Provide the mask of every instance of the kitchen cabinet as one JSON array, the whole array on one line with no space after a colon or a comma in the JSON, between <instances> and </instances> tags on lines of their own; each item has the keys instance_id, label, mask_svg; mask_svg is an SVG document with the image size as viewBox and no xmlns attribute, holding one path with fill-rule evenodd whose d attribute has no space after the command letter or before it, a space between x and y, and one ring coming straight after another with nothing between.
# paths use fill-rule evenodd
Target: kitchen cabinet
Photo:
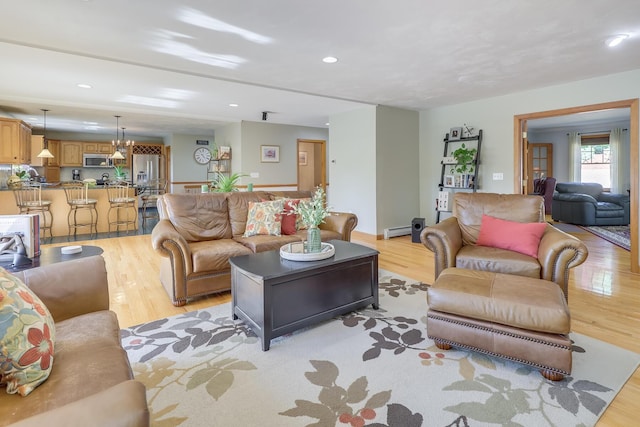
<instances>
[{"instance_id":1,"label":"kitchen cabinet","mask_svg":"<svg viewBox=\"0 0 640 427\"><path fill-rule=\"evenodd\" d=\"M31 138L31 159L30 166L60 166L60 141L56 140L48 140L48 149L54 157L52 158L40 158L36 156L43 150L43 135L33 135Z\"/></svg>"},{"instance_id":2,"label":"kitchen cabinet","mask_svg":"<svg viewBox=\"0 0 640 427\"><path fill-rule=\"evenodd\" d=\"M73 167L83 167L83 143L78 141L60 141L60 166Z\"/></svg>"},{"instance_id":3,"label":"kitchen cabinet","mask_svg":"<svg viewBox=\"0 0 640 427\"><path fill-rule=\"evenodd\" d=\"M52 183L56 182L60 182L60 167L58 166L45 166L44 169L44 174L46 181L47 182Z\"/></svg>"},{"instance_id":4,"label":"kitchen cabinet","mask_svg":"<svg viewBox=\"0 0 640 427\"><path fill-rule=\"evenodd\" d=\"M0 163L15 164L28 164L31 159L31 127L21 120L5 118L0 118Z\"/></svg>"},{"instance_id":5,"label":"kitchen cabinet","mask_svg":"<svg viewBox=\"0 0 640 427\"><path fill-rule=\"evenodd\" d=\"M114 149L111 143L101 142L83 142L83 153L100 154L113 154Z\"/></svg>"}]
</instances>

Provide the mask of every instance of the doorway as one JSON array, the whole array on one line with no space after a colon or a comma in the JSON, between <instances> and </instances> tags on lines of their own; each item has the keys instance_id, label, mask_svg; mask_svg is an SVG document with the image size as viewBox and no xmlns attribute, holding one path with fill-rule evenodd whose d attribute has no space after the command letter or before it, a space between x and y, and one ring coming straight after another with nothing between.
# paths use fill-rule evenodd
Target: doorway
<instances>
[{"instance_id":1,"label":"doorway","mask_svg":"<svg viewBox=\"0 0 640 427\"><path fill-rule=\"evenodd\" d=\"M638 238L638 190L637 186L640 178L639 164L639 125L638 121L639 99L626 100L546 111L524 114L514 116L514 188L522 194L528 187L528 181L526 161L527 157L527 121L535 119L564 116L573 114L596 111L623 108L628 108L630 112L630 180L631 184L630 197L631 220L630 227L631 240L630 265L632 273L640 273Z\"/></svg>"},{"instance_id":2,"label":"doorway","mask_svg":"<svg viewBox=\"0 0 640 427\"><path fill-rule=\"evenodd\" d=\"M298 164L297 171L297 187L299 191L313 191L317 187L321 187L326 193L326 140L320 140L298 139L297 142Z\"/></svg>"},{"instance_id":3,"label":"doorway","mask_svg":"<svg viewBox=\"0 0 640 427\"><path fill-rule=\"evenodd\" d=\"M534 193L534 180L550 177L553 177L553 144L547 143L528 143L527 152L527 171L526 176L528 177L527 182L527 194Z\"/></svg>"}]
</instances>

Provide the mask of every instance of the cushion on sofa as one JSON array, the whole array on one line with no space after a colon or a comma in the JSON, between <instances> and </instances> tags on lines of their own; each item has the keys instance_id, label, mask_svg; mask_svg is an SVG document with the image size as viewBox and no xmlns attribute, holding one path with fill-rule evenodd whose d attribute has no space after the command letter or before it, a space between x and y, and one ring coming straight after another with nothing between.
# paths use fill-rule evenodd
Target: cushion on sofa
<instances>
[{"instance_id":1,"label":"cushion on sofa","mask_svg":"<svg viewBox=\"0 0 640 427\"><path fill-rule=\"evenodd\" d=\"M52 369L54 356L55 326L51 315L46 307L42 302L23 282L0 267L0 384L6 385L6 392L10 394L18 393L22 396L26 396L49 377Z\"/></svg>"},{"instance_id":2,"label":"cushion on sofa","mask_svg":"<svg viewBox=\"0 0 640 427\"><path fill-rule=\"evenodd\" d=\"M190 244L193 269L193 273L199 273L217 271L224 271L230 269L229 258L231 257L252 254L251 250L231 239L222 239L213 241L194 242Z\"/></svg>"},{"instance_id":3,"label":"cushion on sofa","mask_svg":"<svg viewBox=\"0 0 640 427\"><path fill-rule=\"evenodd\" d=\"M81 315L56 323L56 343L55 366L48 379L28 396L29 412L23 411L14 414L12 422L74 402L133 378L127 355L120 343L120 330L118 321L114 312L105 310ZM10 408L16 406L16 399L23 399L18 396L4 396L0 401L0 412L5 414L14 413Z\"/></svg>"},{"instance_id":4,"label":"cushion on sofa","mask_svg":"<svg viewBox=\"0 0 640 427\"><path fill-rule=\"evenodd\" d=\"M281 236L281 219L284 207L284 200L277 200L275 201L249 202L249 206L245 231L242 237L248 237L256 235L262 235Z\"/></svg>"},{"instance_id":5,"label":"cushion on sofa","mask_svg":"<svg viewBox=\"0 0 640 427\"><path fill-rule=\"evenodd\" d=\"M542 222L524 223L500 219L487 215L483 215L480 230L476 244L482 246L486 246L510 250L517 252L536 258L540 241L548 224Z\"/></svg>"},{"instance_id":6,"label":"cushion on sofa","mask_svg":"<svg viewBox=\"0 0 640 427\"><path fill-rule=\"evenodd\" d=\"M225 193L228 201L228 215L232 230L232 236L240 236L244 234L248 215L248 208L249 202L259 202L271 199L270 193L262 191L257 191L253 192L237 192Z\"/></svg>"},{"instance_id":7,"label":"cushion on sofa","mask_svg":"<svg viewBox=\"0 0 640 427\"><path fill-rule=\"evenodd\" d=\"M165 194L164 198L167 214L170 220L174 224L177 231L189 242L231 238L231 227L228 215L228 203L224 193L204 193L195 195L185 194Z\"/></svg>"},{"instance_id":8,"label":"cushion on sofa","mask_svg":"<svg viewBox=\"0 0 640 427\"><path fill-rule=\"evenodd\" d=\"M281 223L281 234L286 235L294 235L297 231L296 223L297 221L297 215L293 211L300 201L299 199L289 199L284 201L284 209L282 214Z\"/></svg>"}]
</instances>

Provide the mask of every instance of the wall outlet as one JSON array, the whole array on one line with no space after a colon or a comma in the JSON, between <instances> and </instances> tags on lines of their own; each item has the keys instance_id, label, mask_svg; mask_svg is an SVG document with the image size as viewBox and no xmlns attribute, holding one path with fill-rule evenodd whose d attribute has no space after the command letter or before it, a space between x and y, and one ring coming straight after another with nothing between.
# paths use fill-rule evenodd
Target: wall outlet
<instances>
[{"instance_id":1,"label":"wall outlet","mask_svg":"<svg viewBox=\"0 0 640 427\"><path fill-rule=\"evenodd\" d=\"M493 173L493 180L502 180L504 179L503 174L504 173Z\"/></svg>"},{"instance_id":2,"label":"wall outlet","mask_svg":"<svg viewBox=\"0 0 640 427\"><path fill-rule=\"evenodd\" d=\"M251 172L250 175L251 178L259 178L259 173L257 172Z\"/></svg>"}]
</instances>

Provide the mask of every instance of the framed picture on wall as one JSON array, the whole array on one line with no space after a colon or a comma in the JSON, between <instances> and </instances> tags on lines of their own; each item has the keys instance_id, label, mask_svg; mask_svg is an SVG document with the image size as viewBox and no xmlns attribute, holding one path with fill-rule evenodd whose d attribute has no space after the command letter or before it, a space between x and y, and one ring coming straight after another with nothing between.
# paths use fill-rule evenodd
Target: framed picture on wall
<instances>
[{"instance_id":1,"label":"framed picture on wall","mask_svg":"<svg viewBox=\"0 0 640 427\"><path fill-rule=\"evenodd\" d=\"M454 127L450 129L449 136L448 140L451 141L460 140L462 136L462 127Z\"/></svg>"},{"instance_id":2,"label":"framed picture on wall","mask_svg":"<svg viewBox=\"0 0 640 427\"><path fill-rule=\"evenodd\" d=\"M301 151L298 153L299 161L299 165L304 166L308 165L307 164L307 152L305 151Z\"/></svg>"},{"instance_id":3,"label":"framed picture on wall","mask_svg":"<svg viewBox=\"0 0 640 427\"><path fill-rule=\"evenodd\" d=\"M261 145L261 162L280 162L280 157L279 153L280 151L280 147L276 145Z\"/></svg>"}]
</instances>

